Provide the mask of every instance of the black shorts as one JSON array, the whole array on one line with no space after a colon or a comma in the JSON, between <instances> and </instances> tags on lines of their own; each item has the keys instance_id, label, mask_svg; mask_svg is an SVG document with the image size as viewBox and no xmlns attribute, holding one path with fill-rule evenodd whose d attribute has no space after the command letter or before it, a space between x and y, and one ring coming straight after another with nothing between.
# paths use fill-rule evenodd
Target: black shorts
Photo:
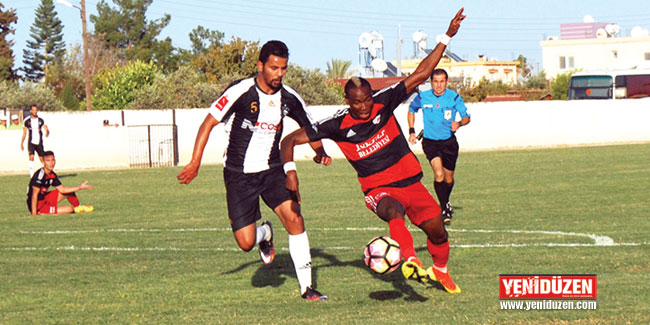
<instances>
[{"instance_id":1,"label":"black shorts","mask_svg":"<svg viewBox=\"0 0 650 325\"><path fill-rule=\"evenodd\" d=\"M282 203L288 200L296 200L288 189L286 189L285 180L285 175L282 167L280 167L256 173L246 174L242 172L229 170L224 168L224 179L226 190L228 209L228 213L231 225L233 231L236 231L261 219L259 197L261 196L266 205L273 210Z\"/></svg>"},{"instance_id":2,"label":"black shorts","mask_svg":"<svg viewBox=\"0 0 650 325\"><path fill-rule=\"evenodd\" d=\"M454 171L455 169L457 158L458 158L459 146L455 136L452 136L451 138L444 140L431 140L423 137L422 143L422 147L428 161L432 161L431 160L436 157L440 157L442 160L442 166L448 170Z\"/></svg>"},{"instance_id":3,"label":"black shorts","mask_svg":"<svg viewBox=\"0 0 650 325\"><path fill-rule=\"evenodd\" d=\"M32 144L34 143L29 142L28 147L28 152L30 156L34 155L35 150L38 153L39 157L43 157L44 153L44 151L42 141L40 144L36 145Z\"/></svg>"}]
</instances>

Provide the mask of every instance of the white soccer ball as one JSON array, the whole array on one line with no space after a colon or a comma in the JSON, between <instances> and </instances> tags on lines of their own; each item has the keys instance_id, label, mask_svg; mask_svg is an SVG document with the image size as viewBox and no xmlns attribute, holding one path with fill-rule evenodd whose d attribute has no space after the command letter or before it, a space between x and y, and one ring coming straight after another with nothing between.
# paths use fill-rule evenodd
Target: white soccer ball
<instances>
[{"instance_id":1,"label":"white soccer ball","mask_svg":"<svg viewBox=\"0 0 650 325\"><path fill-rule=\"evenodd\" d=\"M386 274L391 272L398 268L401 262L401 250L399 244L391 238L387 236L379 236L372 239L366 246L364 250L364 263L374 272L380 274Z\"/></svg>"}]
</instances>

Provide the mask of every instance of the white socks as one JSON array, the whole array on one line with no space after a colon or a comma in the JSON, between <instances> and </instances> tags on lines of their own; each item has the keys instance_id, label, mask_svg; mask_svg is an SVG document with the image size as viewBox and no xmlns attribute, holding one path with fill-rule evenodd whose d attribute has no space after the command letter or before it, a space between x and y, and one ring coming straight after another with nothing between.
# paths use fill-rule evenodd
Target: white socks
<instances>
[{"instance_id":1,"label":"white socks","mask_svg":"<svg viewBox=\"0 0 650 325\"><path fill-rule=\"evenodd\" d=\"M29 172L30 178L33 176L34 172L34 161L32 160L30 160L28 164L29 168Z\"/></svg>"},{"instance_id":2,"label":"white socks","mask_svg":"<svg viewBox=\"0 0 650 325\"><path fill-rule=\"evenodd\" d=\"M297 235L289 235L289 249L291 257L293 261L300 287L300 294L304 293L307 288L312 285L311 259L309 241L306 231Z\"/></svg>"},{"instance_id":3,"label":"white socks","mask_svg":"<svg viewBox=\"0 0 650 325\"><path fill-rule=\"evenodd\" d=\"M270 229L267 225L263 225L261 226L257 226L256 229L256 244L259 244L261 241L269 239L266 237L271 235L271 233Z\"/></svg>"},{"instance_id":4,"label":"white socks","mask_svg":"<svg viewBox=\"0 0 650 325\"><path fill-rule=\"evenodd\" d=\"M441 268L442 267L437 267L434 263L433 268L434 268L439 271L443 273L447 273L448 271L448 269L446 265L445 266Z\"/></svg>"}]
</instances>

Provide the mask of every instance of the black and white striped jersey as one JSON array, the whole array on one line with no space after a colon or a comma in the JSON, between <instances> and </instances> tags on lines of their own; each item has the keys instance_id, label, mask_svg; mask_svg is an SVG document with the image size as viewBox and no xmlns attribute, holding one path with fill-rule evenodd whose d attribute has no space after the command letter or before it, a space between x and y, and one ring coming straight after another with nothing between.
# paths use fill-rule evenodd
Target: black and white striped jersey
<instances>
[{"instance_id":1,"label":"black and white striped jersey","mask_svg":"<svg viewBox=\"0 0 650 325\"><path fill-rule=\"evenodd\" d=\"M266 94L256 85L256 79L253 77L240 80L231 84L224 92L210 107L210 114L218 121L225 124L225 128L227 140L223 163L225 168L246 173L254 173L270 169L281 165L279 146L280 139L282 134L283 118L288 116L295 120L300 126L310 125L314 122L305 109L305 103L296 91L285 85L279 90L273 94Z\"/></svg>"}]
</instances>

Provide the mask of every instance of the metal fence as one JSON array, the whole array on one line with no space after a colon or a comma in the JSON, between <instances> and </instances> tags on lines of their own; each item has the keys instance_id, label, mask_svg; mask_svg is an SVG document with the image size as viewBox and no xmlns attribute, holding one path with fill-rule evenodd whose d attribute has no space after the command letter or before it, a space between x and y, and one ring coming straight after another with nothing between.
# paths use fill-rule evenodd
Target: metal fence
<instances>
[{"instance_id":1,"label":"metal fence","mask_svg":"<svg viewBox=\"0 0 650 325\"><path fill-rule=\"evenodd\" d=\"M128 126L129 146L129 163L130 167L166 167L175 166L179 163L178 144L178 134L176 125L168 124L158 124L156 125L134 125Z\"/></svg>"}]
</instances>

